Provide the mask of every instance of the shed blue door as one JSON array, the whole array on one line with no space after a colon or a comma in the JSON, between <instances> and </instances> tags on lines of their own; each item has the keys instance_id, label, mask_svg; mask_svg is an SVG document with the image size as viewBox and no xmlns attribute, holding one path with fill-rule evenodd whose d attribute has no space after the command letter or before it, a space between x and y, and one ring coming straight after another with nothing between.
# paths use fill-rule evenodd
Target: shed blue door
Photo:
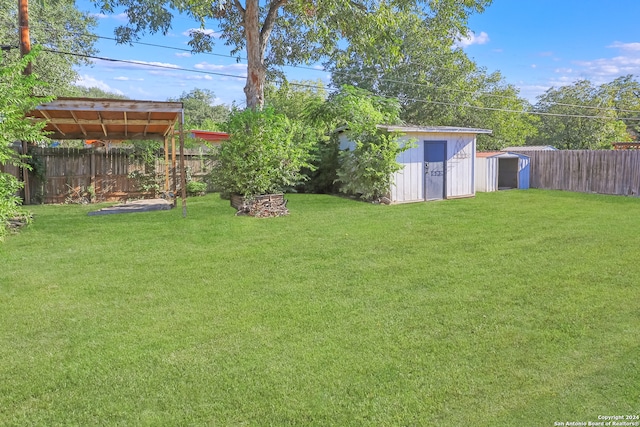
<instances>
[{"instance_id":1,"label":"shed blue door","mask_svg":"<svg viewBox=\"0 0 640 427\"><path fill-rule=\"evenodd\" d=\"M446 159L446 141L429 142L425 141L424 145L425 179L425 200L429 201L434 200L440 200L445 198Z\"/></svg>"}]
</instances>

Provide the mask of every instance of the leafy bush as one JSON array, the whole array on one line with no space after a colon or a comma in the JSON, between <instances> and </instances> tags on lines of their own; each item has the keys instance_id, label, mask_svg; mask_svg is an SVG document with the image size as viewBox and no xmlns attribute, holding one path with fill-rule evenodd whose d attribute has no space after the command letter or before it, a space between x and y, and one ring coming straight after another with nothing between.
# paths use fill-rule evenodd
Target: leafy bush
<instances>
[{"instance_id":1,"label":"leafy bush","mask_svg":"<svg viewBox=\"0 0 640 427\"><path fill-rule=\"evenodd\" d=\"M204 195L206 192L207 188L207 184L202 182L196 181L189 181L186 186L186 191L189 195L193 196L198 195Z\"/></svg>"},{"instance_id":2,"label":"leafy bush","mask_svg":"<svg viewBox=\"0 0 640 427\"><path fill-rule=\"evenodd\" d=\"M52 97L36 97L32 95L35 87L43 85L35 75L24 75L23 71L28 63L34 60L40 49L37 45L32 52L16 62L0 68L0 165L12 164L30 169L29 165L25 163L25 156L20 156L10 145L15 141L38 141L44 139L42 130L46 123L33 121L24 117L25 113L43 102L51 101ZM0 173L0 240L7 232L9 219L17 217L24 219L28 217L27 213L20 208L21 200L15 195L22 185L14 176L4 173ZM0 62L4 61L0 52Z\"/></svg>"},{"instance_id":3,"label":"leafy bush","mask_svg":"<svg viewBox=\"0 0 640 427\"><path fill-rule=\"evenodd\" d=\"M349 139L354 145L354 150L342 150L332 158L326 157L336 166L334 182L338 184L339 192L354 195L366 200L374 200L389 194L392 183L392 174L403 167L397 162L397 156L412 145L399 145L398 138L399 134L385 132L377 126L385 124L389 125L399 123L400 106L397 100L376 96L365 90L349 86L343 86L340 91L332 95L327 102L318 109L316 116L333 129L342 128L347 134ZM339 142L337 135L334 131L332 141L336 151Z\"/></svg>"},{"instance_id":4,"label":"leafy bush","mask_svg":"<svg viewBox=\"0 0 640 427\"><path fill-rule=\"evenodd\" d=\"M339 153L339 160L340 166L337 171L337 180L340 184L340 191L344 193L358 196L365 200L375 200L381 197L388 197L392 183L392 175L403 167L396 160L398 155L409 147L398 144L398 135L385 133L378 131L376 133L365 135L361 134L355 142L355 150L344 150Z\"/></svg>"},{"instance_id":5,"label":"leafy bush","mask_svg":"<svg viewBox=\"0 0 640 427\"><path fill-rule=\"evenodd\" d=\"M211 174L213 185L224 193L231 194L235 193L248 197L285 191L294 187L306 178L300 171L304 167L310 168L309 157L313 143L311 139L306 138L301 126L295 121L288 120L284 115L276 114L272 108L265 108L264 110L256 111L249 109L232 113L227 124L227 131L230 135L229 140L222 143L215 152L216 165Z\"/></svg>"}]
</instances>

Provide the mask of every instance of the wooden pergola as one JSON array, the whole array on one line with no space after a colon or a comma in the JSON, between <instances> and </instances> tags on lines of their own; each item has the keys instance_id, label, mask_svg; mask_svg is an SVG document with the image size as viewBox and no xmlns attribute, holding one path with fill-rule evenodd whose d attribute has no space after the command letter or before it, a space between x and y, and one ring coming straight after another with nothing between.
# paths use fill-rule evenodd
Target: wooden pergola
<instances>
[{"instance_id":1,"label":"wooden pergola","mask_svg":"<svg viewBox=\"0 0 640 427\"><path fill-rule=\"evenodd\" d=\"M164 142L165 170L165 191L169 192L169 141L171 141L171 160L173 175L173 190L175 195L176 187L176 124L179 137L181 180L181 192L183 216L186 216L186 180L184 164L183 102L168 102L88 98L59 98L53 101L41 105L26 114L34 119L46 121L45 131L49 132L48 137L55 140L154 140ZM28 188L25 186L25 199L27 199Z\"/></svg>"}]
</instances>

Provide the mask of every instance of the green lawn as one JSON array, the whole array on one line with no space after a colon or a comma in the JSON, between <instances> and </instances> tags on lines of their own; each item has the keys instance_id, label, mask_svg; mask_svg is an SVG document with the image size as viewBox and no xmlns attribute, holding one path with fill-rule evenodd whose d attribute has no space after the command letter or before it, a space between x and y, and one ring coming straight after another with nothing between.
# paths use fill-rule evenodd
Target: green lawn
<instances>
[{"instance_id":1,"label":"green lawn","mask_svg":"<svg viewBox=\"0 0 640 427\"><path fill-rule=\"evenodd\" d=\"M533 190L480 194L476 198L391 206L371 205L325 195L289 195L290 217L270 219L235 217L227 202L214 195L188 200L188 218L183 219L181 210L88 217L88 206L34 206L35 224L0 244L0 425L205 425L224 426L283 425L554 426L554 422L597 421L599 415L640 414L640 199Z\"/></svg>"}]
</instances>

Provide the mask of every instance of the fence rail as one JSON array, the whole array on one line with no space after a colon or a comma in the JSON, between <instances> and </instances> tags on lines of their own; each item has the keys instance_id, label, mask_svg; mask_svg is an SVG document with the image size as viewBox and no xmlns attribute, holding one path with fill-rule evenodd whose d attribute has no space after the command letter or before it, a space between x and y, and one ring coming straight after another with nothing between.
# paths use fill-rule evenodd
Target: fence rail
<instances>
[{"instance_id":1,"label":"fence rail","mask_svg":"<svg viewBox=\"0 0 640 427\"><path fill-rule=\"evenodd\" d=\"M130 199L155 197L158 189L164 189L166 172L169 168L169 189L180 189L180 180L181 172L177 152L175 170L172 164L172 152L167 166L162 152L157 153L154 161L148 164L133 156L133 150L124 148L45 148L31 147L29 153L33 170L29 172L30 203L62 203L90 198L99 201L120 201ZM203 149L185 149L185 170L190 179L202 182L214 164L211 156ZM5 172L10 173L22 180L22 176L18 168L6 166Z\"/></svg>"},{"instance_id":2,"label":"fence rail","mask_svg":"<svg viewBox=\"0 0 640 427\"><path fill-rule=\"evenodd\" d=\"M588 193L593 193L634 196L640 196L640 150L606 151L573 150L569 151L560 150L556 151L525 152L531 158L530 167L531 172L530 181L530 186L534 188L563 190Z\"/></svg>"}]
</instances>

